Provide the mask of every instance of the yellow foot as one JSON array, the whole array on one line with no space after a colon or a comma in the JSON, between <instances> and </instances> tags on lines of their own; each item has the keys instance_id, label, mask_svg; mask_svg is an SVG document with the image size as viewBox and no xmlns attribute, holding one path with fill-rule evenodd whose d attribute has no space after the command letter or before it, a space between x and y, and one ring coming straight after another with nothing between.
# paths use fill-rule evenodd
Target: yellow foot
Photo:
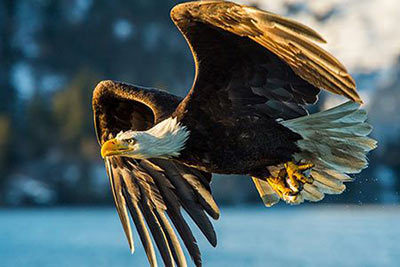
<instances>
[{"instance_id":1,"label":"yellow foot","mask_svg":"<svg viewBox=\"0 0 400 267\"><path fill-rule=\"evenodd\" d=\"M289 202L293 201L294 202L297 198L297 193L287 186L286 181L286 174L287 174L285 169L282 169L279 173L277 177L271 177L267 178L267 182L271 187L278 195L281 199L285 199L284 200Z\"/></svg>"},{"instance_id":2,"label":"yellow foot","mask_svg":"<svg viewBox=\"0 0 400 267\"><path fill-rule=\"evenodd\" d=\"M312 164L306 164L298 165L295 163L291 161L284 164L284 166L286 170L287 175L287 179L286 181L290 189L295 193L297 193L301 191L303 185L307 183L312 184L313 182L313 178L305 176L303 173L308 170L314 167L314 165Z\"/></svg>"}]
</instances>

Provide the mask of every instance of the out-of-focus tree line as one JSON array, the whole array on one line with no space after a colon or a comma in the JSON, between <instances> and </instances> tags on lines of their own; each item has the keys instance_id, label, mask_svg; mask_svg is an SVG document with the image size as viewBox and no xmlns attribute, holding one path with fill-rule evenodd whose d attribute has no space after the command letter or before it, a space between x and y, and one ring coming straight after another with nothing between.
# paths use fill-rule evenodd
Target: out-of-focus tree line
<instances>
[{"instance_id":1,"label":"out-of-focus tree line","mask_svg":"<svg viewBox=\"0 0 400 267\"><path fill-rule=\"evenodd\" d=\"M169 11L176 1L99 1L81 0L47 1L9 0L0 2L0 171L1 202L24 202L95 203L103 201L108 192L96 192L105 188L106 178L102 169L99 148L94 135L91 105L92 90L100 80L109 79L119 80L168 89L174 93L183 95L193 76L190 54L183 39L170 22Z\"/></svg>"},{"instance_id":2,"label":"out-of-focus tree line","mask_svg":"<svg viewBox=\"0 0 400 267\"><path fill-rule=\"evenodd\" d=\"M110 203L111 195L108 188L108 183L94 133L91 105L92 90L99 81L106 79L119 80L164 89L183 96L191 85L194 73L192 56L183 38L170 21L169 10L178 2L170 0L158 1L141 0L136 1L72 0L53 1L47 0L2 0L0 4L0 204L95 204ZM330 197L330 201L355 202L374 202L382 200L380 196L385 185L400 188L400 183L389 185L380 183L377 176L378 162L390 167L381 171L400 170L400 143L398 139L390 144L389 155L376 153L371 156L371 168L363 173L364 178L349 186L349 192L339 197ZM249 180L241 177L216 178L214 183L217 199L228 203L259 199ZM389 86L400 86L400 73L399 79Z\"/></svg>"}]
</instances>

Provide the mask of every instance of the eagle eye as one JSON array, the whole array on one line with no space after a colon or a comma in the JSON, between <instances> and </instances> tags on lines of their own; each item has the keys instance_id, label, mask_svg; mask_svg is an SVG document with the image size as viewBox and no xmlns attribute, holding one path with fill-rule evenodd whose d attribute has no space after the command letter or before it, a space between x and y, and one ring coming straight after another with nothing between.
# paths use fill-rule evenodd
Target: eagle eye
<instances>
[{"instance_id":1,"label":"eagle eye","mask_svg":"<svg viewBox=\"0 0 400 267\"><path fill-rule=\"evenodd\" d=\"M136 140L132 138L131 139L127 139L126 142L131 145L136 143Z\"/></svg>"}]
</instances>

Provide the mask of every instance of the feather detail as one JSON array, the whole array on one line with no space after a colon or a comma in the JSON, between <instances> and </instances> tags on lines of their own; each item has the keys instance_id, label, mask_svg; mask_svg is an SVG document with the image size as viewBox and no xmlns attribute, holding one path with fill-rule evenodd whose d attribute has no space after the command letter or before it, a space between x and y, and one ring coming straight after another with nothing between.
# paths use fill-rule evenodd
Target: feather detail
<instances>
[{"instance_id":1,"label":"feather detail","mask_svg":"<svg viewBox=\"0 0 400 267\"><path fill-rule=\"evenodd\" d=\"M266 181L256 177L252 177L252 179L261 198L263 202L266 207L270 207L278 203L280 199L279 197Z\"/></svg>"},{"instance_id":2,"label":"feather detail","mask_svg":"<svg viewBox=\"0 0 400 267\"><path fill-rule=\"evenodd\" d=\"M163 158L178 157L186 142L189 137L189 132L186 127L181 125L178 121L176 117L170 117L146 131L138 131L130 130L117 134L116 139L119 140L128 140L132 138L136 140L134 147L134 157L143 159L150 158Z\"/></svg>"},{"instance_id":3,"label":"feather detail","mask_svg":"<svg viewBox=\"0 0 400 267\"><path fill-rule=\"evenodd\" d=\"M211 223L201 207L198 206L196 197L192 192L191 188L189 183L184 183L185 179L181 176L176 166L172 165L171 164L170 168L164 170L167 177L169 177L172 184L175 188L177 192L181 197L182 205L191 218L192 218L209 241L215 248L216 245L216 235Z\"/></svg>"},{"instance_id":4,"label":"feather detail","mask_svg":"<svg viewBox=\"0 0 400 267\"><path fill-rule=\"evenodd\" d=\"M330 194L341 194L346 188L343 182L353 181L347 174L353 174L358 173L368 166L367 153L376 148L377 142L371 138L367 137L372 130L372 126L365 122L367 118L367 113L363 110L359 109L359 104L350 102L347 102L334 108L307 116L280 122L284 126L301 135L303 139L299 140L297 144L301 151L293 156L298 161L303 160L311 162L316 166L311 170L310 175L314 180L312 185L305 184L302 194L305 200L318 201L322 199L325 193Z\"/></svg>"},{"instance_id":5,"label":"feather detail","mask_svg":"<svg viewBox=\"0 0 400 267\"><path fill-rule=\"evenodd\" d=\"M134 251L134 245L128 213L129 211L138 233L151 266L157 266L155 251L151 237L159 251L164 264L169 267L178 266L187 266L187 262L177 235L171 224L172 223L186 247L196 266L201 266L201 255L193 234L181 213L181 206L188 213L213 246L216 246L216 235L210 220L205 213L206 209L215 217L219 217L219 211L207 187L203 184L208 180L204 177L198 178L196 183L196 175L201 175L197 170L191 172L191 168L166 160L159 159L145 160L134 160L130 158L118 157L107 157L106 162L107 170L118 213L132 252ZM171 221L167 219L167 214Z\"/></svg>"},{"instance_id":6,"label":"feather detail","mask_svg":"<svg viewBox=\"0 0 400 267\"><path fill-rule=\"evenodd\" d=\"M315 44L314 42L326 42L319 34L310 28L302 24L269 12L263 11L253 7L243 6L230 2L208 1L185 3L177 5L171 12L171 17L176 24L185 34L187 26L184 21L190 20L204 23L242 37L246 37L261 45L276 55L290 66L296 74L311 84L321 89L327 90L333 93L342 95L358 103L363 103L356 90L355 81L340 62L328 52ZM194 24L188 24L192 27ZM189 43L192 41L188 38Z\"/></svg>"}]
</instances>

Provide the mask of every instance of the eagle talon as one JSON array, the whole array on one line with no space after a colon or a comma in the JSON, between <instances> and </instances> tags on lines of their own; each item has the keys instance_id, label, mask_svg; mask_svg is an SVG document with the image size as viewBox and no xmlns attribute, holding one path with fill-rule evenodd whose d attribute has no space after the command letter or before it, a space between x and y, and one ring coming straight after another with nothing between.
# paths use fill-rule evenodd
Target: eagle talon
<instances>
[{"instance_id":1,"label":"eagle talon","mask_svg":"<svg viewBox=\"0 0 400 267\"><path fill-rule=\"evenodd\" d=\"M281 171L278 176L279 177L271 177L267 179L268 183L279 196L280 198L285 199L289 196L293 194L294 194L293 190L288 187L287 186L285 182L285 177L286 173L285 171L283 172Z\"/></svg>"},{"instance_id":2,"label":"eagle talon","mask_svg":"<svg viewBox=\"0 0 400 267\"><path fill-rule=\"evenodd\" d=\"M295 193L295 194L284 195L283 200L284 200L288 203L291 204L296 203L297 199L299 195L299 193Z\"/></svg>"},{"instance_id":3,"label":"eagle talon","mask_svg":"<svg viewBox=\"0 0 400 267\"><path fill-rule=\"evenodd\" d=\"M314 167L314 164L306 164L298 165L293 162L288 162L284 164L284 165L287 175L287 181L286 181L288 185L293 191L297 193L301 191L304 184L311 184L313 183L313 179L312 177L308 177L302 173Z\"/></svg>"}]
</instances>

